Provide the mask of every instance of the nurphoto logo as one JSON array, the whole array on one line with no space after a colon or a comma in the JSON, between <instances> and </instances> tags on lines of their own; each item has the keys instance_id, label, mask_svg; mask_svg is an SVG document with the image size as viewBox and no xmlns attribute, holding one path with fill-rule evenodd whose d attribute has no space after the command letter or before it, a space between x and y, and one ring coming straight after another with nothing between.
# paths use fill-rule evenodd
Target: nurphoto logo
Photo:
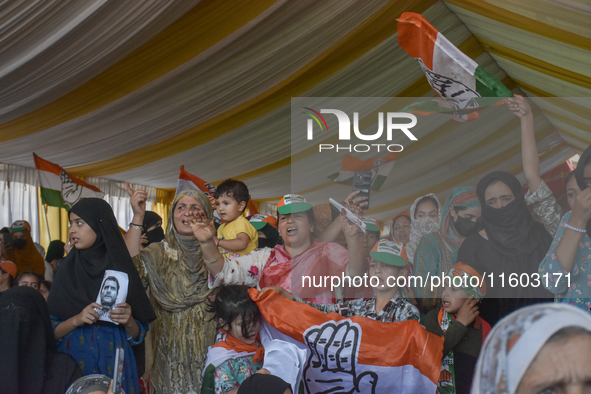
<instances>
[{"instance_id":1,"label":"nurphoto logo","mask_svg":"<svg viewBox=\"0 0 591 394\"><path fill-rule=\"evenodd\" d=\"M392 112L387 112L385 116L383 112L378 112L378 128L376 132L372 134L363 134L359 129L359 112L353 112L353 128L354 138L363 141L376 141L382 138L385 128L386 134L386 140L391 142L394 131L402 131L410 140L414 141L418 140L409 129L413 127L417 124L417 119L415 115L410 113ZM321 132L328 132L328 124L322 114L332 114L337 117L338 125L338 133L339 141L352 141L351 122L349 115L343 111L336 109L321 109L318 111L308 107L303 107L306 111L302 112L309 117L307 120L307 140L314 140L314 123ZM321 143L319 146L319 152L326 151L332 151L337 152L341 151L356 152L369 152L370 150L394 152L402 152L403 146L399 144L373 143L371 144L325 144ZM411 120L410 122L400 123L401 119ZM384 126L384 117L386 125Z\"/></svg>"}]
</instances>

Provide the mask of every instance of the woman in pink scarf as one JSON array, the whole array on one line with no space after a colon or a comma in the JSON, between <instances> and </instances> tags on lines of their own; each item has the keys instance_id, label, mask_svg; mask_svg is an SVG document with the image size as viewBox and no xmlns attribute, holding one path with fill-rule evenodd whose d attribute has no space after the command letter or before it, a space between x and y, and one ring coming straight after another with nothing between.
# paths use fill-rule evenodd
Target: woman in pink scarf
<instances>
[{"instance_id":1,"label":"woman in pink scarf","mask_svg":"<svg viewBox=\"0 0 591 394\"><path fill-rule=\"evenodd\" d=\"M342 228L347 240L348 250L336 243L314 240L314 216L311 205L301 195L287 194L278 204L278 226L280 234L284 241L284 245L277 245L274 249L268 248L258 249L244 256L233 258L223 258L212 240L215 230L213 224L204 217L196 216L191 225L195 236L200 243L206 265L211 275L209 284L210 288L223 284L236 284L259 287L280 286L301 297L317 303L328 302L336 297L329 277L343 277L347 266L351 277L363 275L367 269L360 238L358 236L358 227L342 216ZM350 209L361 212L353 202L347 200Z\"/></svg>"}]
</instances>

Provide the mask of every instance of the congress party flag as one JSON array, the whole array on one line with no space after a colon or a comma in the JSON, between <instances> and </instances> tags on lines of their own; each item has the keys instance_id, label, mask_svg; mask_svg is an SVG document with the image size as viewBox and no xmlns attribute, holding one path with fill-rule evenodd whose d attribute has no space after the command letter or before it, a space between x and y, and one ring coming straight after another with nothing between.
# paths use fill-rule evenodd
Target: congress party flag
<instances>
[{"instance_id":1,"label":"congress party flag","mask_svg":"<svg viewBox=\"0 0 591 394\"><path fill-rule=\"evenodd\" d=\"M335 313L325 314L306 304L289 300L272 291L267 292L258 300L259 290L249 289L251 298L255 300L265 320L273 329L275 339L290 341L300 348L307 350L307 359L303 367L302 379L306 393L365 393L369 394L392 393L435 393L440 373L443 344L443 338L427 332L416 320L392 323L385 323L357 316L345 318Z\"/></svg>"},{"instance_id":2,"label":"congress party flag","mask_svg":"<svg viewBox=\"0 0 591 394\"><path fill-rule=\"evenodd\" d=\"M178 194L184 190L199 190L209 196L212 196L216 189L214 186L208 183L202 179L184 170L184 164L180 168L180 172L179 177L177 183L177 187L176 194Z\"/></svg>"},{"instance_id":3,"label":"congress party flag","mask_svg":"<svg viewBox=\"0 0 591 394\"><path fill-rule=\"evenodd\" d=\"M180 168L180 172L177 184L176 194L178 194L184 190L199 190L206 194L207 196L212 197L216 189L214 186L200 178L188 172L184 168L184 164ZM247 207L251 215L257 214L258 210L250 198Z\"/></svg>"},{"instance_id":4,"label":"congress party flag","mask_svg":"<svg viewBox=\"0 0 591 394\"><path fill-rule=\"evenodd\" d=\"M404 50L417 60L433 90L441 97L445 98L448 103L440 106L445 107L451 106L460 111L474 110L480 106L478 98L483 97L513 97L513 93L500 82L482 68L472 59L463 53L439 32L420 14L405 11L398 20L398 43ZM478 112L458 112L461 121L470 121L478 117ZM435 106L432 102L427 112ZM502 100L496 101L499 105Z\"/></svg>"},{"instance_id":5,"label":"congress party flag","mask_svg":"<svg viewBox=\"0 0 591 394\"><path fill-rule=\"evenodd\" d=\"M328 177L335 182L350 185L354 184L353 183L355 172L365 172L370 177L371 189L375 191L380 189L394 165L397 158L397 153L391 152L386 156L381 158L362 160L351 155L345 155L342 160L341 168L338 174L334 174Z\"/></svg>"},{"instance_id":6,"label":"congress party flag","mask_svg":"<svg viewBox=\"0 0 591 394\"><path fill-rule=\"evenodd\" d=\"M38 172L42 202L50 206L61 207L69 210L73 205L81 199L89 197L103 198L104 194L97 187L90 185L79 179L71 175L60 166L45 160L33 153L36 168Z\"/></svg>"}]
</instances>

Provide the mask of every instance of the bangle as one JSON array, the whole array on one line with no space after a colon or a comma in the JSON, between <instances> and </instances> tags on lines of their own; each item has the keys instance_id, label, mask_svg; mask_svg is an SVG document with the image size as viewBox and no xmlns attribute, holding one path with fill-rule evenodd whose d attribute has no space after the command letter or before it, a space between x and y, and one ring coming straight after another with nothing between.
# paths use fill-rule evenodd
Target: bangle
<instances>
[{"instance_id":1,"label":"bangle","mask_svg":"<svg viewBox=\"0 0 591 394\"><path fill-rule=\"evenodd\" d=\"M208 261L204 259L202 260L207 264L211 264L216 263L219 259L221 255L219 254L217 258L216 259L212 261Z\"/></svg>"},{"instance_id":2,"label":"bangle","mask_svg":"<svg viewBox=\"0 0 591 394\"><path fill-rule=\"evenodd\" d=\"M136 224L132 222L132 223L129 224L129 227L137 230L143 231L143 226L141 225Z\"/></svg>"},{"instance_id":3,"label":"bangle","mask_svg":"<svg viewBox=\"0 0 591 394\"><path fill-rule=\"evenodd\" d=\"M219 238L217 244L218 249L220 247L219 244L221 240Z\"/></svg>"},{"instance_id":4,"label":"bangle","mask_svg":"<svg viewBox=\"0 0 591 394\"><path fill-rule=\"evenodd\" d=\"M564 223L565 227L571 230L581 233L585 233L587 232L586 229L583 229L577 228L568 224L569 223Z\"/></svg>"}]
</instances>

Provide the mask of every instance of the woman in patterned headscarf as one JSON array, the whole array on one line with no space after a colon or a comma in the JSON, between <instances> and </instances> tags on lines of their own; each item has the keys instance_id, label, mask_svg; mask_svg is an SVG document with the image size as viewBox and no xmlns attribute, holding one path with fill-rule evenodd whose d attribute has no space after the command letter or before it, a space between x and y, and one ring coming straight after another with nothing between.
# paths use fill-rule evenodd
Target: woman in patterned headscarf
<instances>
[{"instance_id":1,"label":"woman in patterned headscarf","mask_svg":"<svg viewBox=\"0 0 591 394\"><path fill-rule=\"evenodd\" d=\"M480 203L474 187L459 187L453 189L451 194L447 199L443 209L440 231L430 233L423 236L416 250L414 266L414 274L426 278L428 273L432 276L440 276L442 272L448 272L457 261L457 253L460 246L467 236L478 231L481 212ZM440 298L442 289L438 288L434 294L425 294L423 288L416 288L415 293L419 297Z\"/></svg>"},{"instance_id":2,"label":"woman in patterned headscarf","mask_svg":"<svg viewBox=\"0 0 591 394\"><path fill-rule=\"evenodd\" d=\"M212 292L208 287L208 274L202 257L201 248L188 223L194 213L203 214L209 219L213 218L211 203L204 193L194 190L185 190L178 194L172 203L169 215L165 238L162 242L150 244L140 252L140 240L146 195L142 190L133 191L129 188L134 216L133 222L126 238L131 253L144 285L149 288L150 298L158 319L150 327L150 334L146 340L147 354L146 370L149 375L152 388L156 393L199 393L201 389L201 379L208 347L214 343L216 327L207 310L206 299Z\"/></svg>"},{"instance_id":3,"label":"woman in patterned headscarf","mask_svg":"<svg viewBox=\"0 0 591 394\"><path fill-rule=\"evenodd\" d=\"M407 251L408 258L411 266L414 267L414 259L416 250L421 238L425 235L439 230L442 216L442 212L441 206L435 194L429 193L427 195L417 198L410 208L411 228L408 242L405 246Z\"/></svg>"},{"instance_id":4,"label":"woman in patterned headscarf","mask_svg":"<svg viewBox=\"0 0 591 394\"><path fill-rule=\"evenodd\" d=\"M538 304L519 309L504 318L492 329L485 342L477 362L471 394L509 394L575 392L587 392L591 378L590 368L591 362L591 316L573 306L562 304Z\"/></svg>"}]
</instances>

